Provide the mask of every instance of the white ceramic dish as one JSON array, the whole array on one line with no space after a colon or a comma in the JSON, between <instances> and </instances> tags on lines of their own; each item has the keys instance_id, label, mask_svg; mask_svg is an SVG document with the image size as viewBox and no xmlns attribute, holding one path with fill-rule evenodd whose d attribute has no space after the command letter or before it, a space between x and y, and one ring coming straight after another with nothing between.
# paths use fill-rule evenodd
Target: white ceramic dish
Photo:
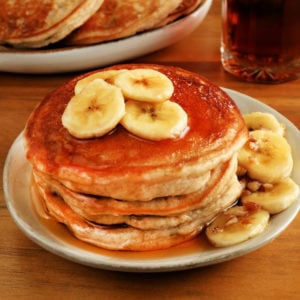
<instances>
[{"instance_id":1,"label":"white ceramic dish","mask_svg":"<svg viewBox=\"0 0 300 300\"><path fill-rule=\"evenodd\" d=\"M6 51L0 52L0 71L14 72L19 73L55 73L85 70L120 62L150 53L168 46L181 40L193 31L203 20L207 14L213 0L206 0L199 8L189 15L161 28L138 34L131 37L109 42L83 47L63 48L59 49L43 50L13 51Z\"/></svg>"},{"instance_id":2,"label":"white ceramic dish","mask_svg":"<svg viewBox=\"0 0 300 300\"><path fill-rule=\"evenodd\" d=\"M300 207L300 198L290 207L282 213L272 217L269 227L264 233L255 238L235 246L220 249L214 248L188 249L189 246L181 248L160 251L157 255L132 252L120 253L112 251L97 251L95 246L82 247L79 241L72 237L62 225L55 224L60 228L58 233L55 228L46 226L37 215L30 200L30 179L31 169L29 164L26 160L21 133L12 146L7 157L4 169L4 190L8 208L14 220L20 229L31 239L42 247L53 253L75 262L98 268L113 270L135 272L161 272L188 269L218 263L238 257L265 245L278 236L292 221L296 216ZM276 111L262 103L243 94L228 89L224 89L235 101L243 113L254 111L260 111L271 112L282 122L286 124L287 130L287 138L292 148L294 161L293 179L300 185L300 134L298 129L290 122ZM69 238L65 239L61 236L62 229Z\"/></svg>"}]
</instances>

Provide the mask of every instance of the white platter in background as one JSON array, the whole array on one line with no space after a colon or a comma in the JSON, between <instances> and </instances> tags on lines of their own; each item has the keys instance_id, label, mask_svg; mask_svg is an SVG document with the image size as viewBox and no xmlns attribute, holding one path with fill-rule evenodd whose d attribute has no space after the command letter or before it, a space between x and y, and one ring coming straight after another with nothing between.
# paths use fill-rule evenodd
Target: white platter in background
<instances>
[{"instance_id":1,"label":"white platter in background","mask_svg":"<svg viewBox=\"0 0 300 300\"><path fill-rule=\"evenodd\" d=\"M67 48L61 48L45 50L20 50L0 51L0 71L20 73L32 73L40 74L79 71L100 67L120 62L148 54L166 47L179 41L188 35L198 27L208 13L212 0L207 0L193 12L187 16L160 28L140 33L130 37L118 40L88 46Z\"/></svg>"}]
</instances>

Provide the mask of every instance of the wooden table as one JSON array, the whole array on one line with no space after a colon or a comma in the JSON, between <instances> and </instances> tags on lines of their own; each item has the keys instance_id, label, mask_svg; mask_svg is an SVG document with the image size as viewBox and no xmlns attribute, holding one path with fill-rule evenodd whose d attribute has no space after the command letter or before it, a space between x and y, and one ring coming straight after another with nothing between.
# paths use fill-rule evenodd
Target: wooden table
<instances>
[{"instance_id":1,"label":"wooden table","mask_svg":"<svg viewBox=\"0 0 300 300\"><path fill-rule=\"evenodd\" d=\"M224 299L299 299L300 287L300 217L296 218L288 228L273 242L249 254L224 263L180 272L147 274L125 273L95 269L65 260L46 251L27 238L14 223L7 209L1 187L0 202L0 299L66 299L173 299ZM280 112L300 129L300 79L279 85L261 85L242 82L223 71L220 61L219 45L220 31L220 0L215 0L208 16L195 32L183 40L167 48L133 61L138 62L151 62L169 64L182 67L202 74L218 85L236 90L259 99ZM0 126L1 130L0 151L0 162L2 170L9 147L24 126L30 113L45 94L76 74L46 75L23 75L3 73L0 76Z\"/></svg>"}]
</instances>

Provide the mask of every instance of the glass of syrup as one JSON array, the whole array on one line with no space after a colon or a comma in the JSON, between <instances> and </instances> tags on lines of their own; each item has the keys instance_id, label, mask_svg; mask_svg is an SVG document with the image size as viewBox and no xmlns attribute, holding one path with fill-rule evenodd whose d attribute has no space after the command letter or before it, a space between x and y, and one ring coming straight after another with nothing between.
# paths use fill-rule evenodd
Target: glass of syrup
<instances>
[{"instance_id":1,"label":"glass of syrup","mask_svg":"<svg viewBox=\"0 0 300 300\"><path fill-rule=\"evenodd\" d=\"M300 75L300 0L222 0L222 30L221 57L222 63L225 70L239 78L248 81L264 83L278 83L298 78Z\"/></svg>"}]
</instances>

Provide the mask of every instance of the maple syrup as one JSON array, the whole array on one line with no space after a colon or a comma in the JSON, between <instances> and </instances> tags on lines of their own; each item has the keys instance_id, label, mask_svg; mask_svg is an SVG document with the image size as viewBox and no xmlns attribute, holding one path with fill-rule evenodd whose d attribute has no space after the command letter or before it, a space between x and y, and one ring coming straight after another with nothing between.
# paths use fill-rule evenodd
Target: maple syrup
<instances>
[{"instance_id":1,"label":"maple syrup","mask_svg":"<svg viewBox=\"0 0 300 300\"><path fill-rule=\"evenodd\" d=\"M225 69L234 75L247 81L271 83L280 82L296 78L300 73L300 36L299 32L300 24L300 0L223 0L223 6L222 10L223 18L223 31L221 53L222 51L222 62Z\"/></svg>"}]
</instances>

